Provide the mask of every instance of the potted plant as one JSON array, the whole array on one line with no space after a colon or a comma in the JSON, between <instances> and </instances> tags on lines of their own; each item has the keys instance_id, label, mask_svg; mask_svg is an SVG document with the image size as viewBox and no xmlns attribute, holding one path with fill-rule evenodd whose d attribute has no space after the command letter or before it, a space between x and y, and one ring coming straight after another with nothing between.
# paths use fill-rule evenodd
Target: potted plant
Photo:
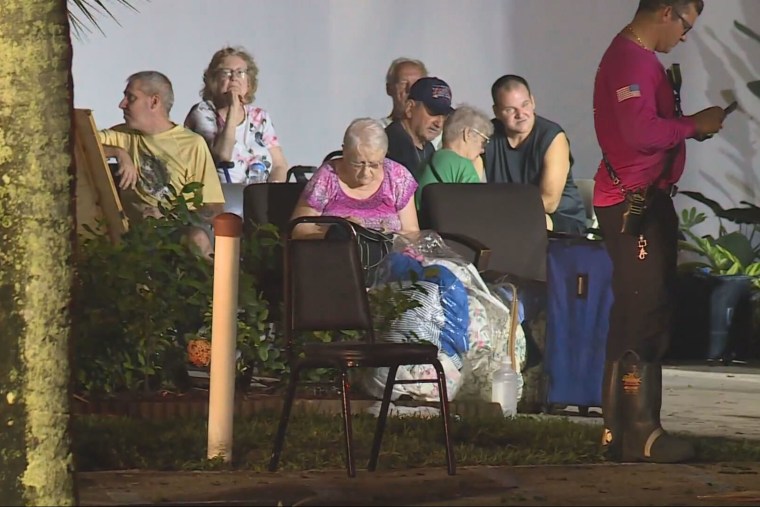
<instances>
[{"instance_id":1,"label":"potted plant","mask_svg":"<svg viewBox=\"0 0 760 507\"><path fill-rule=\"evenodd\" d=\"M760 248L757 240L758 228L760 224L760 208L750 203L742 202L745 207L726 209L698 192L684 191L682 194L704 204L714 212L719 221L718 234L697 235L693 229L706 221L707 215L693 208L682 210L679 226L684 238L678 243L681 251L697 254L697 259L683 262L679 266L680 273L697 277L709 298L706 306L709 324L709 332L707 357L709 361L721 360L728 363L734 360L735 353L730 343L736 334L738 310L749 307L760 286ZM737 228L729 232L722 220L733 222Z\"/></svg>"}]
</instances>

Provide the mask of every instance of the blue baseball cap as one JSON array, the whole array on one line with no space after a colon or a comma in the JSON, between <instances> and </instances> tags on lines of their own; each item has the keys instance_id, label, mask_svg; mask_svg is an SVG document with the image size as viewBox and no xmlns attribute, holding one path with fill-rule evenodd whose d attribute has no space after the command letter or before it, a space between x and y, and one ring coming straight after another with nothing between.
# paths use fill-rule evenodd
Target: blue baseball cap
<instances>
[{"instance_id":1,"label":"blue baseball cap","mask_svg":"<svg viewBox=\"0 0 760 507\"><path fill-rule=\"evenodd\" d=\"M455 110L451 107L452 97L451 89L448 84L444 81L436 77L424 77L417 80L411 87L408 95L408 99L422 102L433 115L447 115Z\"/></svg>"}]
</instances>

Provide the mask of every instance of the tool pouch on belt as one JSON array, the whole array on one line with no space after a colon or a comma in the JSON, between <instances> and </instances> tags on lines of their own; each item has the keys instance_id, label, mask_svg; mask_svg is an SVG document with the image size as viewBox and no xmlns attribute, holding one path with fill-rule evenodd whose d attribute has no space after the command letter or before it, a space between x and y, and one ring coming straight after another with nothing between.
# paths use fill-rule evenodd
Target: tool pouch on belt
<instances>
[{"instance_id":1,"label":"tool pouch on belt","mask_svg":"<svg viewBox=\"0 0 760 507\"><path fill-rule=\"evenodd\" d=\"M642 234L645 217L646 212L651 202L652 192L650 187L635 191L628 191L625 195L625 209L623 213L622 220L621 232L627 234L638 236Z\"/></svg>"}]
</instances>

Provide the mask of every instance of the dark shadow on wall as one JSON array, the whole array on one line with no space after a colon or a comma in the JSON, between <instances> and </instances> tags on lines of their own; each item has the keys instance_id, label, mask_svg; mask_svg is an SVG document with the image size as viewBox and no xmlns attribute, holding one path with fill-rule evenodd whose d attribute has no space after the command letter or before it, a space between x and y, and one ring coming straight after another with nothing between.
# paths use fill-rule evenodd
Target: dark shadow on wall
<instances>
[{"instance_id":1,"label":"dark shadow on wall","mask_svg":"<svg viewBox=\"0 0 760 507\"><path fill-rule=\"evenodd\" d=\"M752 203L757 201L760 188L760 177L757 170L752 165L752 159L757 153L757 141L752 136L751 123L759 124L752 114L760 109L760 98L750 93L747 84L758 79L760 71L757 66L760 61L760 42L739 29L732 23L728 40L721 40L709 26L701 34L693 36L708 76L706 95L712 104L723 104L735 98L739 101L740 109L726 121L720 136L731 145L731 149L722 149L722 154L732 162L732 167L716 173L704 168L701 175L708 184L731 202L735 201L737 194L746 195ZM742 24L755 23L760 19L760 3L756 0L742 1L743 19L737 21Z\"/></svg>"}]
</instances>

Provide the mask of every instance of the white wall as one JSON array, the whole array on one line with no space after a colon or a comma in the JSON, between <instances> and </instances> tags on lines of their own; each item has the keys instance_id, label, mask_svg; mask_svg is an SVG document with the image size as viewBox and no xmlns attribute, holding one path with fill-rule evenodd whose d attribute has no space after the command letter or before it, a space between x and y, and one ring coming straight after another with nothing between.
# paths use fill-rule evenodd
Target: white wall
<instances>
[{"instance_id":1,"label":"white wall","mask_svg":"<svg viewBox=\"0 0 760 507\"><path fill-rule=\"evenodd\" d=\"M256 102L271 113L290 164L317 164L325 153L339 147L343 131L351 119L361 116L384 116L390 110L390 99L384 94L384 75L392 58L403 55L423 59L431 72L451 84L455 103L466 102L490 111L490 84L503 73L522 73L531 83L541 114L561 123L568 132L576 160L575 177L592 177L598 164L599 152L593 131L592 90L597 63L612 37L633 16L636 0L154 0L147 2L132 0L140 12L114 7L120 26L106 19L100 23L107 36L96 33L74 44L75 106L93 109L98 126L104 127L122 121L118 105L127 75L138 70L155 69L166 73L174 83L176 100L172 118L180 123L192 104L198 101L202 73L214 51L226 44L243 45L252 52L260 68L260 85ZM760 119L760 100L750 95L744 83L760 77L760 45L732 27L735 18L760 32L760 0L722 0L709 3L689 41L662 58L666 65L675 60L681 63L684 76L684 109L690 113L714 103L725 104L720 90L735 89L743 108ZM758 122L741 111L730 118L720 136L706 143L689 142L689 165L681 187L704 191L724 204L755 197L758 187ZM694 202L681 196L679 204L691 206Z\"/></svg>"},{"instance_id":2,"label":"white wall","mask_svg":"<svg viewBox=\"0 0 760 507\"><path fill-rule=\"evenodd\" d=\"M711 105L727 105L730 94L736 95L741 109L727 118L721 133L709 141L701 143L689 141L687 169L679 185L681 189L698 190L725 206L733 206L744 200L758 204L760 161L760 99L751 94L747 87L748 82L760 79L760 43L741 33L734 25L735 19L760 34L760 3L756 0L722 0L718 2L709 2L689 40L670 55L662 58L665 63L680 62L684 77L683 96L685 112L693 112ZM675 201L679 206L688 207L695 206L695 201L682 196ZM716 234L718 224L712 221L702 232Z\"/></svg>"}]
</instances>

